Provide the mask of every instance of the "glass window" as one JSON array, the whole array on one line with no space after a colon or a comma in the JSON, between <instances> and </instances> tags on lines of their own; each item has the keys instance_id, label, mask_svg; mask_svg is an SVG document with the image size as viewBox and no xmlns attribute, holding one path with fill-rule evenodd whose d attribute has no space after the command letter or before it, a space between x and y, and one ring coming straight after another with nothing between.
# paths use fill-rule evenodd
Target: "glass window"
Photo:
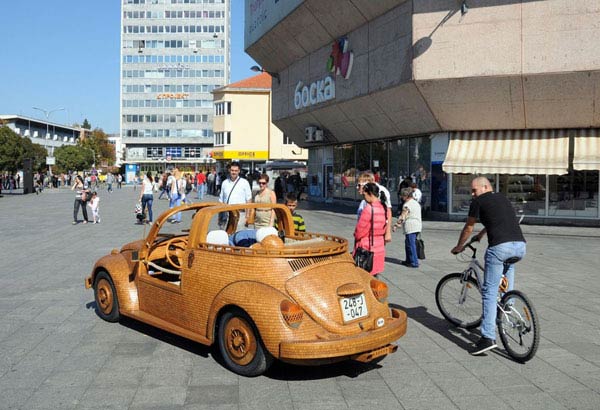
<instances>
[{"instance_id":1,"label":"glass window","mask_svg":"<svg viewBox=\"0 0 600 410\"><path fill-rule=\"evenodd\" d=\"M576 171L570 170L569 174L560 176L554 175L548 176L549 182L548 186L549 194L549 202L548 215L560 217L588 217L586 218L598 217L598 203L599 171Z\"/></svg>"},{"instance_id":2,"label":"glass window","mask_svg":"<svg viewBox=\"0 0 600 410\"><path fill-rule=\"evenodd\" d=\"M356 183L357 174L355 166L355 150L353 144L347 144L345 145L335 146L333 150L334 154L334 184L333 193L334 197L342 199L354 200L358 198Z\"/></svg>"},{"instance_id":3,"label":"glass window","mask_svg":"<svg viewBox=\"0 0 600 410\"><path fill-rule=\"evenodd\" d=\"M507 196L517 211L523 212L526 215L545 216L546 179L545 175L511 175L503 174L498 176L499 184L498 191Z\"/></svg>"},{"instance_id":4,"label":"glass window","mask_svg":"<svg viewBox=\"0 0 600 410\"><path fill-rule=\"evenodd\" d=\"M471 195L471 181L479 175L471 174L452 174L452 203L451 212L456 213L468 213L472 196ZM484 176L490 180L494 190L496 185L495 174L485 174Z\"/></svg>"}]
</instances>

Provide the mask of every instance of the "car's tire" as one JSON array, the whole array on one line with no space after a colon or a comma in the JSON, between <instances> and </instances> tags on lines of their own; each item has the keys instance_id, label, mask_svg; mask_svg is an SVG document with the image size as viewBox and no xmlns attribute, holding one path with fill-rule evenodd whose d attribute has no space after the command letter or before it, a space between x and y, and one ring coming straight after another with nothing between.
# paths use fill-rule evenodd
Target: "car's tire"
<instances>
[{"instance_id":1,"label":"car's tire","mask_svg":"<svg viewBox=\"0 0 600 410\"><path fill-rule=\"evenodd\" d=\"M109 274L105 271L100 271L96 276L94 283L94 293L98 315L103 319L109 322L117 322L119 319L119 305L116 291L112 280Z\"/></svg>"},{"instance_id":2,"label":"car's tire","mask_svg":"<svg viewBox=\"0 0 600 410\"><path fill-rule=\"evenodd\" d=\"M243 311L239 309L233 309L223 313L220 318L218 326L218 347L225 366L234 372L243 376L250 377L261 375L269 368L274 359L264 346L255 325L250 317Z\"/></svg>"}]
</instances>

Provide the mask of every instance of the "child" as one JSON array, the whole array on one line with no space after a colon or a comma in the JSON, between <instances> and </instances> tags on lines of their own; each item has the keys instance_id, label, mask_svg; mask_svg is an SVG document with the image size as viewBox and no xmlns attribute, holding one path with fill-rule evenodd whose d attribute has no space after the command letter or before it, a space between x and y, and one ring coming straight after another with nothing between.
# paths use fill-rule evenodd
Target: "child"
<instances>
[{"instance_id":1,"label":"child","mask_svg":"<svg viewBox=\"0 0 600 410\"><path fill-rule=\"evenodd\" d=\"M100 199L96 191L93 191L91 196L91 200L89 201L89 205L92 211L93 221L92 223L95 224L100 223L99 208L99 201Z\"/></svg>"},{"instance_id":2,"label":"child","mask_svg":"<svg viewBox=\"0 0 600 410\"><path fill-rule=\"evenodd\" d=\"M296 194L293 192L289 192L286 196L286 205L292 214L294 225L295 231L305 232L306 230L305 223L303 217L295 212L298 203Z\"/></svg>"}]
</instances>

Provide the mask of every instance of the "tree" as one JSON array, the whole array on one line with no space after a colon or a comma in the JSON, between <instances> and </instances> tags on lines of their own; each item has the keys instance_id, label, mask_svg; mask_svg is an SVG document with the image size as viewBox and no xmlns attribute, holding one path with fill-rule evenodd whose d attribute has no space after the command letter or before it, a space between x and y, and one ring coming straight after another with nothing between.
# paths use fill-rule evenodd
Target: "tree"
<instances>
[{"instance_id":1,"label":"tree","mask_svg":"<svg viewBox=\"0 0 600 410\"><path fill-rule=\"evenodd\" d=\"M65 172L77 170L89 170L94 160L92 150L79 146L65 145L55 149L54 152L56 163L55 169L59 172Z\"/></svg>"},{"instance_id":2,"label":"tree","mask_svg":"<svg viewBox=\"0 0 600 410\"><path fill-rule=\"evenodd\" d=\"M15 172L22 168L23 161L26 157L33 159L33 168L40 171L44 166L47 153L46 149L42 146L33 142L27 138L23 138L6 126L0 126L0 170L5 170L11 172Z\"/></svg>"},{"instance_id":3,"label":"tree","mask_svg":"<svg viewBox=\"0 0 600 410\"><path fill-rule=\"evenodd\" d=\"M83 125L81 127L85 129L91 130L91 125L87 119L88 118L84 119Z\"/></svg>"},{"instance_id":4,"label":"tree","mask_svg":"<svg viewBox=\"0 0 600 410\"><path fill-rule=\"evenodd\" d=\"M108 136L101 128L97 128L92 131L91 135L79 141L80 146L93 151L95 157L93 163L100 164L106 163L107 167L113 165L115 161L115 152L114 145L108 141Z\"/></svg>"}]
</instances>

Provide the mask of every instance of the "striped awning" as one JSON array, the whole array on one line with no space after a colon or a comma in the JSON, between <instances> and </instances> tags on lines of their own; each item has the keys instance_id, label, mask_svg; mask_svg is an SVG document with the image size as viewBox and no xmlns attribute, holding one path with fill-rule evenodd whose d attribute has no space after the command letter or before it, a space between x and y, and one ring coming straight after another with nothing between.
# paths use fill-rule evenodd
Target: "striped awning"
<instances>
[{"instance_id":1,"label":"striped awning","mask_svg":"<svg viewBox=\"0 0 600 410\"><path fill-rule=\"evenodd\" d=\"M448 149L443 164L443 170L448 173L493 174L537 174L560 175L568 173L569 138L567 130L494 130L492 131L468 131L451 133Z\"/></svg>"},{"instance_id":2,"label":"striped awning","mask_svg":"<svg viewBox=\"0 0 600 410\"><path fill-rule=\"evenodd\" d=\"M582 129L577 131L575 139L573 162L573 168L576 170L600 170L600 129Z\"/></svg>"}]
</instances>

